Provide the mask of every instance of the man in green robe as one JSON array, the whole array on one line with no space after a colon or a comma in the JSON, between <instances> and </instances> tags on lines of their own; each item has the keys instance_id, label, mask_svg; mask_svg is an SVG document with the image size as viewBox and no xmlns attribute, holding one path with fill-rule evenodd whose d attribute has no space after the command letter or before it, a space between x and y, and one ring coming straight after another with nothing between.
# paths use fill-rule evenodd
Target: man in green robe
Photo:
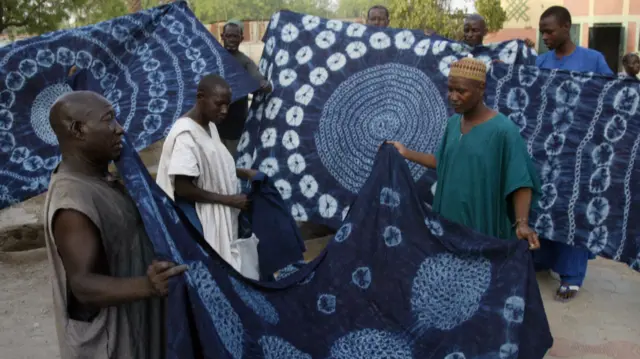
<instances>
[{"instance_id":1,"label":"man in green robe","mask_svg":"<svg viewBox=\"0 0 640 359\"><path fill-rule=\"evenodd\" d=\"M539 245L538 235L529 227L528 217L534 196L539 194L540 184L535 168L528 154L518 128L508 117L487 107L483 101L486 78L486 67L483 62L470 58L465 58L451 65L448 83L448 97L456 113L448 121L442 141L436 154L425 154L410 150L399 142L390 142L406 159L437 170L438 179L433 206L433 210L449 220L464 225L484 234L503 239L519 238L528 241L531 249L537 249Z\"/></svg>"}]
</instances>

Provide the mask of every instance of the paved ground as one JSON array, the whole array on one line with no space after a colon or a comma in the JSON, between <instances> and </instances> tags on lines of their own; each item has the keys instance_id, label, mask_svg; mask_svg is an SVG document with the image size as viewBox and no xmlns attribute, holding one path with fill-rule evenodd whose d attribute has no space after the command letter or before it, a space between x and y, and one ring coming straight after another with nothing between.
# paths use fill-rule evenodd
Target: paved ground
<instances>
[{"instance_id":1,"label":"paved ground","mask_svg":"<svg viewBox=\"0 0 640 359\"><path fill-rule=\"evenodd\" d=\"M588 279L579 297L571 303L563 304L553 301L553 294L558 282L545 274L538 277L555 343L546 358L625 359L640 359L640 274L630 271L626 266L602 259L590 262ZM27 252L0 255L0 339L1 357L9 359L49 359L58 358L56 339L51 309L51 292L48 274L49 267L44 250L40 249ZM312 243L309 247L311 253L318 253L322 248L322 243Z\"/></svg>"}]
</instances>

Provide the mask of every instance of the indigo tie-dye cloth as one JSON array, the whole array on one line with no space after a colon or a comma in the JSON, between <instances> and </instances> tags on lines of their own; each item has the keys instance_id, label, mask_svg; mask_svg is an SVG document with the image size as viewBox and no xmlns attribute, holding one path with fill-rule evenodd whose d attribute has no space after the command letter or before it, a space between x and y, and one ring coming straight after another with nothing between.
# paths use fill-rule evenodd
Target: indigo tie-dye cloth
<instances>
[{"instance_id":1,"label":"indigo tie-dye cloth","mask_svg":"<svg viewBox=\"0 0 640 359\"><path fill-rule=\"evenodd\" d=\"M90 90L104 95L114 106L121 123L139 150L164 137L173 121L193 106L197 84L202 75L212 73L222 75L231 85L234 99L242 97L258 88L258 84L237 63L197 19L184 1L171 4L85 27L54 32L14 43L0 48L0 181L0 209L44 192L47 188L51 172L60 160L56 139L49 124L49 108L59 96L73 90ZM74 64L79 71L71 77L66 77Z\"/></svg>"},{"instance_id":2,"label":"indigo tie-dye cloth","mask_svg":"<svg viewBox=\"0 0 640 359\"><path fill-rule=\"evenodd\" d=\"M440 141L448 118L453 114L447 103L447 79L450 63L468 55L470 49L460 44L424 36L407 30L371 28L363 25L282 12L272 17L265 39L266 44L260 67L273 83L275 90L268 97L258 97L253 104L239 147L237 166L255 168L271 176L296 220L316 222L338 228L371 171L378 146L385 140L397 140L417 151L433 153ZM639 83L631 80L587 74L545 70L517 64L528 64L536 58L519 40L473 50L474 55L490 65L485 103L510 117L520 128L543 181L543 195L531 217L531 224L543 238L589 248L593 253L625 262L640 271L640 202L633 202L634 192L640 192L639 165L635 160L640 142ZM431 203L436 178L435 172L410 162L409 167L423 201Z\"/></svg>"},{"instance_id":3,"label":"indigo tie-dye cloth","mask_svg":"<svg viewBox=\"0 0 640 359\"><path fill-rule=\"evenodd\" d=\"M305 266L293 265L281 271L277 282L256 282L243 278L213 251L151 178L130 143L126 141L118 168L136 204L158 257L190 266L185 274L171 282L168 300L168 358L297 359L411 359L434 358L457 359L468 358L541 359L553 343L533 268L531 256L526 241L506 241L483 236L463 227L441 220L417 196L411 170L391 146L383 146L358 196L336 236L320 256ZM272 210L262 214L267 219L289 214Z\"/></svg>"}]
</instances>

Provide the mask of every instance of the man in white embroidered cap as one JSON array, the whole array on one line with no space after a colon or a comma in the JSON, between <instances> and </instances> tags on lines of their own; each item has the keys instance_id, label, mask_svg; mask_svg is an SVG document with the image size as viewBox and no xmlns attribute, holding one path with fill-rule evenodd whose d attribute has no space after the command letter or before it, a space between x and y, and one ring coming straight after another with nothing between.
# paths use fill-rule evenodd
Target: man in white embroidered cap
<instances>
[{"instance_id":1,"label":"man in white embroidered cap","mask_svg":"<svg viewBox=\"0 0 640 359\"><path fill-rule=\"evenodd\" d=\"M449 100L456 113L449 119L438 150L435 154L427 154L409 150L399 142L391 142L405 159L436 170L438 179L433 206L433 210L449 220L469 227L484 234L503 239L519 238L528 241L531 250L539 247L538 235L528 226L529 212L535 195L539 193L539 179L517 126L506 116L487 107L483 101L486 79L486 65L481 61L471 58L464 58L451 65L448 83L448 94Z\"/></svg>"}]
</instances>

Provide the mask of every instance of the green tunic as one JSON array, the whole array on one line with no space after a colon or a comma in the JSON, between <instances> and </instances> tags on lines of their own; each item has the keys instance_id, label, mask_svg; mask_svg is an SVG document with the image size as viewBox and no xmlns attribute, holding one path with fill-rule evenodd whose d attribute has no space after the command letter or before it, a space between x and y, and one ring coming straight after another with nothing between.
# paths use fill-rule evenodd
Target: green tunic
<instances>
[{"instance_id":1,"label":"green tunic","mask_svg":"<svg viewBox=\"0 0 640 359\"><path fill-rule=\"evenodd\" d=\"M449 120L439 149L436 154L438 179L434 201L433 209L448 220L464 225L484 234L504 239L515 238L513 201L511 194L519 188L531 188L533 192L532 204L536 203L540 188L540 183L533 163L527 152L525 144L516 125L504 115L500 113L491 119L474 127L464 136L461 132L461 115L454 115Z\"/></svg>"}]
</instances>

